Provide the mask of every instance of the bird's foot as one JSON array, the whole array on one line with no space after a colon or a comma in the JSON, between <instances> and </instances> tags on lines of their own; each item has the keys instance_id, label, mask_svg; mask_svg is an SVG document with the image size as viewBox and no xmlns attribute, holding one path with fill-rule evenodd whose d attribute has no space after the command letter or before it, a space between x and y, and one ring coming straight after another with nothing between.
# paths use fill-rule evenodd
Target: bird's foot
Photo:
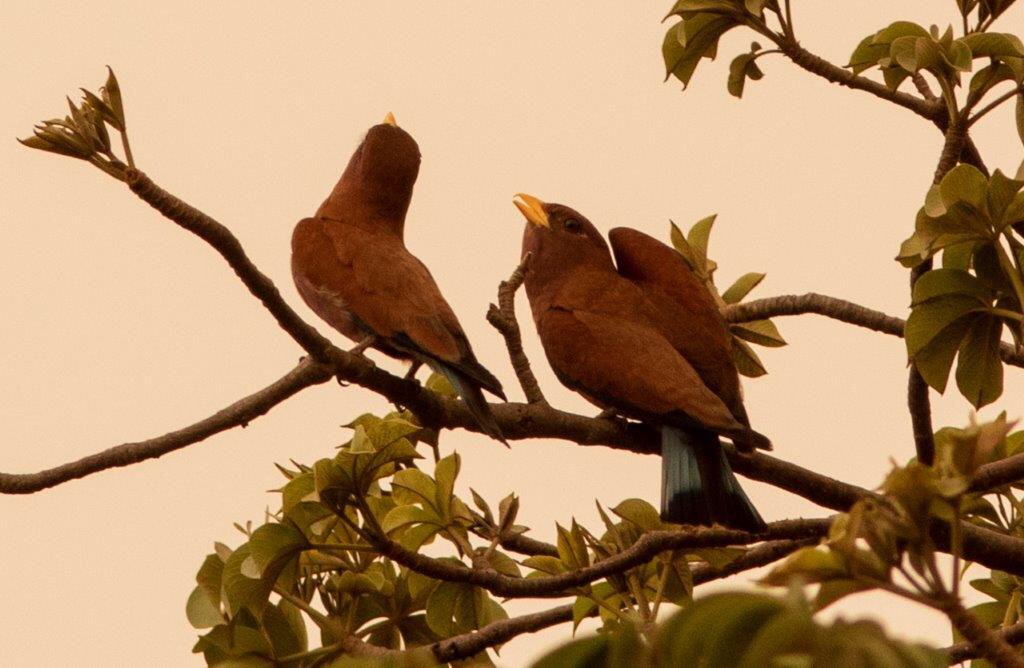
<instances>
[{"instance_id":1,"label":"bird's foot","mask_svg":"<svg viewBox=\"0 0 1024 668\"><path fill-rule=\"evenodd\" d=\"M360 355L362 356L367 348L368 348L376 342L377 337L371 334L366 337L349 350L347 351L351 354Z\"/></svg>"},{"instance_id":2,"label":"bird's foot","mask_svg":"<svg viewBox=\"0 0 1024 668\"><path fill-rule=\"evenodd\" d=\"M594 417L597 419L608 419L613 420L620 417L619 416L616 410L611 408L603 410Z\"/></svg>"},{"instance_id":3,"label":"bird's foot","mask_svg":"<svg viewBox=\"0 0 1024 668\"><path fill-rule=\"evenodd\" d=\"M422 362L417 361L413 361L409 369L403 377L405 380L409 380L416 381L415 376L419 369L422 365Z\"/></svg>"}]
</instances>

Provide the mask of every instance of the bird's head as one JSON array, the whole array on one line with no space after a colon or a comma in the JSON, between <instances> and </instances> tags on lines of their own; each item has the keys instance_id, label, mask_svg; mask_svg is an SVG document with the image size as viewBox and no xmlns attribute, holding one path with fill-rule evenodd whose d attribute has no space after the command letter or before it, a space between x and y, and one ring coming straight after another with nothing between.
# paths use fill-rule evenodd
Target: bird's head
<instances>
[{"instance_id":1,"label":"bird's head","mask_svg":"<svg viewBox=\"0 0 1024 668\"><path fill-rule=\"evenodd\" d=\"M402 223L411 201L413 187L417 178L421 160L418 144L410 134L398 126L393 115L389 112L383 122L370 128L360 145L353 154L345 171L329 197L316 215L333 218L357 212L366 217Z\"/></svg>"},{"instance_id":2,"label":"bird's head","mask_svg":"<svg viewBox=\"0 0 1024 668\"><path fill-rule=\"evenodd\" d=\"M588 267L614 270L608 245L596 227L580 213L565 205L544 202L533 196L520 193L514 197L513 202L527 220L522 249L523 256L530 252L531 274L567 271Z\"/></svg>"}]
</instances>

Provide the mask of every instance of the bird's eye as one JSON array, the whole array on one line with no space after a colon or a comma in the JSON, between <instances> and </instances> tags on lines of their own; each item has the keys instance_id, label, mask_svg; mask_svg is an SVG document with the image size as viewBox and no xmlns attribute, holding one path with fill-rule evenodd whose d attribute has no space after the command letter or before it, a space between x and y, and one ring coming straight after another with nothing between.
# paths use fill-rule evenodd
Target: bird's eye
<instances>
[{"instance_id":1,"label":"bird's eye","mask_svg":"<svg viewBox=\"0 0 1024 668\"><path fill-rule=\"evenodd\" d=\"M572 218L568 218L564 223L564 227L568 232L575 233L579 233L582 229L582 225L578 219Z\"/></svg>"}]
</instances>

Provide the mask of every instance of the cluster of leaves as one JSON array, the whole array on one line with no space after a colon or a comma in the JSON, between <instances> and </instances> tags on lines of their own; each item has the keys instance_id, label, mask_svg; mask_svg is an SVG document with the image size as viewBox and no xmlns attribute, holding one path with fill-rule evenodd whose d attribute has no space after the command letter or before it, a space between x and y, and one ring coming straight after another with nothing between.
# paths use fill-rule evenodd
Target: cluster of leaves
<instances>
[{"instance_id":1,"label":"cluster of leaves","mask_svg":"<svg viewBox=\"0 0 1024 668\"><path fill-rule=\"evenodd\" d=\"M557 649L540 660L535 668L564 668L585 667L630 668L637 665L658 666L704 666L708 668L757 668L770 665L803 666L831 665L876 668L934 668L947 665L945 652L894 640L875 622L838 620L827 626L813 620L813 609L804 598L801 588L794 588L788 597L781 598L765 594L732 592L709 595L698 600L647 632L633 624L624 623L595 636L578 640Z\"/></svg>"},{"instance_id":2,"label":"cluster of leaves","mask_svg":"<svg viewBox=\"0 0 1024 668\"><path fill-rule=\"evenodd\" d=\"M557 556L532 556L517 560L499 546L528 530L515 522L520 500L510 493L494 509L472 489L472 506L454 494L461 461L457 454L439 457L436 432L420 427L409 412L394 412L382 417L366 414L347 425L354 433L335 455L308 466L278 467L288 481L280 490L282 507L257 528L238 526L248 539L234 550L219 542L204 560L185 610L194 628L206 630L194 647L210 665L311 666L346 655L353 639L387 650L407 650L430 664L429 644L473 631L508 617L502 607L485 589L464 583L438 580L397 564L382 554L382 540L414 552L449 547L439 561L461 566L485 567L512 578L534 578L578 570L629 548L646 532L668 529L648 502L630 498L607 511L597 506L606 529L597 536L573 520L568 528L557 526ZM574 627L592 615L613 626L653 619L663 602L682 606L692 594L691 562L709 563L719 568L744 553L744 549L722 548L663 554L625 572L566 592L575 596ZM303 618L319 627L320 645L311 649ZM434 471L425 471L418 447L431 448ZM427 385L438 392L451 393L444 380L434 375ZM473 659L479 664L490 665L485 651Z\"/></svg>"},{"instance_id":3,"label":"cluster of leaves","mask_svg":"<svg viewBox=\"0 0 1024 668\"><path fill-rule=\"evenodd\" d=\"M120 134L128 163L133 164L127 141L125 115L120 87L112 69L108 68L108 78L97 94L82 88L83 98L78 106L68 97L69 114L63 119L57 118L43 121L35 126L33 136L18 141L28 147L84 160L93 164L116 178L122 179L126 164L114 155L108 125Z\"/></svg>"},{"instance_id":4,"label":"cluster of leaves","mask_svg":"<svg viewBox=\"0 0 1024 668\"><path fill-rule=\"evenodd\" d=\"M998 170L989 178L970 165L958 165L928 191L924 206L919 210L914 233L902 244L898 258L905 266L914 267L942 251L942 267L923 273L914 285L912 308L905 335L909 356L927 383L939 392L944 391L954 357L958 357L956 380L961 393L977 408L992 402L1002 394L1003 370L1000 354L1001 336L1005 325L1019 348L1024 342L1021 329L1024 324L1024 245L1018 237L1024 227L1024 173L1010 179Z\"/></svg>"},{"instance_id":5,"label":"cluster of leaves","mask_svg":"<svg viewBox=\"0 0 1024 668\"><path fill-rule=\"evenodd\" d=\"M733 28L748 24L752 20L760 20L766 8L778 12L778 6L776 0L677 0L666 18L675 16L681 19L669 28L665 35L662 46L662 52L666 68L666 79L674 76L687 86L702 58L715 59L720 37ZM746 79L759 80L764 76L756 61L761 56L776 51L767 51L754 41L749 52L735 57L731 64L727 88L732 95L741 98Z\"/></svg>"},{"instance_id":6,"label":"cluster of leaves","mask_svg":"<svg viewBox=\"0 0 1024 668\"><path fill-rule=\"evenodd\" d=\"M699 278L703 281L720 307L740 303L765 277L765 273L753 272L744 274L720 294L713 279L718 264L708 257L709 236L717 216L713 215L696 222L685 235L675 224L671 224L670 236L672 244ZM728 328L732 336L732 358L739 372L748 377L757 377L768 373L749 343L770 347L781 347L787 343L771 320L764 319L749 322L728 324Z\"/></svg>"},{"instance_id":7,"label":"cluster of leaves","mask_svg":"<svg viewBox=\"0 0 1024 668\"><path fill-rule=\"evenodd\" d=\"M1019 501L1007 490L1000 491L1012 499L1010 515L981 493L969 492L972 477L980 466L1024 450L1024 432L1009 433L1013 425L1002 415L992 422L970 425L965 429L945 428L935 433L936 462L930 467L916 461L893 469L880 487L881 495L858 501L849 512L836 519L824 544L799 550L772 569L762 582L781 586L796 581L820 585L813 605L818 611L852 593L879 588L926 603L957 591L962 572L956 558L949 588L940 576L931 529L937 523L947 524L954 555L959 553L960 521L964 520L1003 533L1020 534L1021 510ZM993 578L975 585L983 591L1003 591L1008 576L993 574ZM1010 593L1000 610L1007 616ZM893 580L898 571L903 580Z\"/></svg>"},{"instance_id":8,"label":"cluster of leaves","mask_svg":"<svg viewBox=\"0 0 1024 668\"><path fill-rule=\"evenodd\" d=\"M989 63L972 77L969 86L970 101L976 101L998 83L1009 80L1020 83L1024 76L1024 46L1015 35L1004 33L973 32L956 39L951 26L941 33L937 25L927 29L910 21L898 21L863 39L851 55L848 67L858 74L871 68L878 67L888 87L894 90L910 76L925 71L933 75L950 99L949 90L961 84L961 74L972 71L974 59L987 59Z\"/></svg>"}]
</instances>

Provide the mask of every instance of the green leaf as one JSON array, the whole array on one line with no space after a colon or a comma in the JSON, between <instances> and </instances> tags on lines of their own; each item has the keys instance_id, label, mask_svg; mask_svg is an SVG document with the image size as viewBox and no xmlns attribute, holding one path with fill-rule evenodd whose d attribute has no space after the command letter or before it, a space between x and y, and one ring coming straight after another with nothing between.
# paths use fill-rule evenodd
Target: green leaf
<instances>
[{"instance_id":1,"label":"green leaf","mask_svg":"<svg viewBox=\"0 0 1024 668\"><path fill-rule=\"evenodd\" d=\"M427 380L425 384L426 388L434 392L443 396L452 397L456 396L457 392L448 380L443 374L432 373Z\"/></svg>"},{"instance_id":2,"label":"green leaf","mask_svg":"<svg viewBox=\"0 0 1024 668\"><path fill-rule=\"evenodd\" d=\"M972 323L971 316L957 320L943 330L941 336L936 337L913 356L913 364L928 385L940 393L944 393L953 361L968 330Z\"/></svg>"},{"instance_id":3,"label":"green leaf","mask_svg":"<svg viewBox=\"0 0 1024 668\"><path fill-rule=\"evenodd\" d=\"M1015 117L1018 136L1024 144L1024 93L1019 93L1016 98L1016 110Z\"/></svg>"},{"instance_id":4,"label":"green leaf","mask_svg":"<svg viewBox=\"0 0 1024 668\"><path fill-rule=\"evenodd\" d=\"M670 28L666 34L662 49L666 67L666 81L669 76L674 76L684 83L684 89L689 83L700 60L705 57L713 59L717 52L718 41L723 34L738 24L735 18L719 14L707 13L700 13L684 19Z\"/></svg>"},{"instance_id":5,"label":"green leaf","mask_svg":"<svg viewBox=\"0 0 1024 668\"><path fill-rule=\"evenodd\" d=\"M365 454L372 454L376 451L374 447L373 443L367 434L366 430L361 424L354 427L354 434L348 449L349 452L354 455Z\"/></svg>"},{"instance_id":6,"label":"green leaf","mask_svg":"<svg viewBox=\"0 0 1024 668\"><path fill-rule=\"evenodd\" d=\"M781 586L788 584L794 576L800 578L805 582L810 583L825 582L831 580L844 580L849 578L849 572L841 556L834 551L815 547L807 547L799 550L788 557L781 564L777 565L760 581L765 584Z\"/></svg>"},{"instance_id":7,"label":"green leaf","mask_svg":"<svg viewBox=\"0 0 1024 668\"><path fill-rule=\"evenodd\" d=\"M820 583L821 584L814 600L814 605L815 611L819 611L849 595L870 589L868 586L855 580L846 580L838 579Z\"/></svg>"},{"instance_id":8,"label":"green leaf","mask_svg":"<svg viewBox=\"0 0 1024 668\"><path fill-rule=\"evenodd\" d=\"M272 566L286 560L305 548L308 544L303 534L288 524L269 523L255 529L248 543L250 555L255 562L261 575Z\"/></svg>"},{"instance_id":9,"label":"green leaf","mask_svg":"<svg viewBox=\"0 0 1024 668\"><path fill-rule=\"evenodd\" d=\"M940 298L931 299L914 307L907 321L904 332L908 353L912 357L943 332L945 328L964 316L984 310L985 306L972 296L953 294Z\"/></svg>"},{"instance_id":10,"label":"green leaf","mask_svg":"<svg viewBox=\"0 0 1024 668\"><path fill-rule=\"evenodd\" d=\"M186 604L186 615L190 624L196 629L211 628L226 621L220 611L211 600L203 588L196 586L190 595Z\"/></svg>"},{"instance_id":11,"label":"green leaf","mask_svg":"<svg viewBox=\"0 0 1024 668\"><path fill-rule=\"evenodd\" d=\"M684 259L689 267L694 270L698 270L697 260L685 236L674 222L670 222L670 238L674 248Z\"/></svg>"},{"instance_id":12,"label":"green leaf","mask_svg":"<svg viewBox=\"0 0 1024 668\"><path fill-rule=\"evenodd\" d=\"M419 469L409 468L396 472L391 480L392 494L396 503L401 505L410 504L419 504L426 508L438 509L436 504L437 488L433 479Z\"/></svg>"},{"instance_id":13,"label":"green leaf","mask_svg":"<svg viewBox=\"0 0 1024 668\"><path fill-rule=\"evenodd\" d=\"M427 523L428 524L440 524L439 519L435 514L414 505L402 505L394 508L387 514L381 524L382 530L389 534L397 529L413 524Z\"/></svg>"},{"instance_id":14,"label":"green leaf","mask_svg":"<svg viewBox=\"0 0 1024 668\"><path fill-rule=\"evenodd\" d=\"M702 265L706 267L708 252L709 239L717 214L713 214L700 220L691 227L687 235L687 241Z\"/></svg>"},{"instance_id":15,"label":"green leaf","mask_svg":"<svg viewBox=\"0 0 1024 668\"><path fill-rule=\"evenodd\" d=\"M964 270L943 268L929 271L924 274L915 282L913 290L913 305L917 305L932 299L953 294L963 295L977 298L981 306L987 306L992 303L993 297L989 289L976 277Z\"/></svg>"},{"instance_id":16,"label":"green leaf","mask_svg":"<svg viewBox=\"0 0 1024 668\"><path fill-rule=\"evenodd\" d=\"M642 531L658 530L663 527L659 513L652 505L645 501L637 498L631 498L623 501L611 509L613 513L634 525Z\"/></svg>"},{"instance_id":17,"label":"green leaf","mask_svg":"<svg viewBox=\"0 0 1024 668\"><path fill-rule=\"evenodd\" d=\"M995 317L977 318L961 345L956 375L958 387L963 395L976 409L998 400L1003 388L1003 368L999 350L1000 338L1003 325L1001 320Z\"/></svg>"},{"instance_id":18,"label":"green leaf","mask_svg":"<svg viewBox=\"0 0 1024 668\"><path fill-rule=\"evenodd\" d=\"M747 53L736 56L731 62L727 82L727 89L730 94L738 98L742 97L746 79L759 80L764 76L756 61L757 53Z\"/></svg>"},{"instance_id":19,"label":"green leaf","mask_svg":"<svg viewBox=\"0 0 1024 668\"><path fill-rule=\"evenodd\" d=\"M223 583L229 615L234 616L244 608L249 608L255 611L259 611L265 603L271 587L257 577L250 577L251 573L247 561L251 562L248 544L244 544L233 552L224 565Z\"/></svg>"},{"instance_id":20,"label":"green leaf","mask_svg":"<svg viewBox=\"0 0 1024 668\"><path fill-rule=\"evenodd\" d=\"M948 210L957 202L965 202L979 209L985 204L988 185L988 180L977 168L966 164L960 164L948 172L942 179L939 185L939 192L943 203Z\"/></svg>"},{"instance_id":21,"label":"green leaf","mask_svg":"<svg viewBox=\"0 0 1024 668\"><path fill-rule=\"evenodd\" d=\"M883 44L876 44L874 41L875 35L869 35L860 42L852 54L846 67L851 68L854 74L858 74L877 65L880 59L889 55L889 46L887 43Z\"/></svg>"},{"instance_id":22,"label":"green leaf","mask_svg":"<svg viewBox=\"0 0 1024 668\"><path fill-rule=\"evenodd\" d=\"M434 475L437 486L435 497L439 508L446 509L450 506L452 497L454 493L454 488L455 480L460 469L461 461L458 453L453 453L439 460L435 467Z\"/></svg>"},{"instance_id":23,"label":"green leaf","mask_svg":"<svg viewBox=\"0 0 1024 668\"><path fill-rule=\"evenodd\" d=\"M747 341L768 347L778 347L785 346L786 342L772 321L768 320L757 320L748 322L729 324L729 330L735 335Z\"/></svg>"},{"instance_id":24,"label":"green leaf","mask_svg":"<svg viewBox=\"0 0 1024 668\"><path fill-rule=\"evenodd\" d=\"M765 375L767 371L754 351L747 343L736 338L732 338L731 357L739 373L744 376L753 378Z\"/></svg>"},{"instance_id":25,"label":"green leaf","mask_svg":"<svg viewBox=\"0 0 1024 668\"><path fill-rule=\"evenodd\" d=\"M1019 38L1012 34L984 32L986 33L971 33L960 40L969 47L974 58L1024 57L1024 51Z\"/></svg>"},{"instance_id":26,"label":"green leaf","mask_svg":"<svg viewBox=\"0 0 1024 668\"><path fill-rule=\"evenodd\" d=\"M550 652L533 664L532 668L587 668L605 665L609 639L607 635L599 635L592 637L573 641Z\"/></svg>"},{"instance_id":27,"label":"green leaf","mask_svg":"<svg viewBox=\"0 0 1024 668\"><path fill-rule=\"evenodd\" d=\"M920 37L930 37L929 32L921 26L915 23L907 21L896 21L885 28L875 33L872 39L872 44L890 44L895 40L901 37L907 36Z\"/></svg>"},{"instance_id":28,"label":"green leaf","mask_svg":"<svg viewBox=\"0 0 1024 668\"><path fill-rule=\"evenodd\" d=\"M114 114L119 124L119 129L124 129L126 125L122 96L118 81L112 69L108 65L108 77L105 84L101 89L102 97Z\"/></svg>"},{"instance_id":29,"label":"green leaf","mask_svg":"<svg viewBox=\"0 0 1024 668\"><path fill-rule=\"evenodd\" d=\"M732 284L722 295L722 299L728 304L738 303L748 295L753 289L759 285L766 275L763 273L752 272L743 275Z\"/></svg>"}]
</instances>

